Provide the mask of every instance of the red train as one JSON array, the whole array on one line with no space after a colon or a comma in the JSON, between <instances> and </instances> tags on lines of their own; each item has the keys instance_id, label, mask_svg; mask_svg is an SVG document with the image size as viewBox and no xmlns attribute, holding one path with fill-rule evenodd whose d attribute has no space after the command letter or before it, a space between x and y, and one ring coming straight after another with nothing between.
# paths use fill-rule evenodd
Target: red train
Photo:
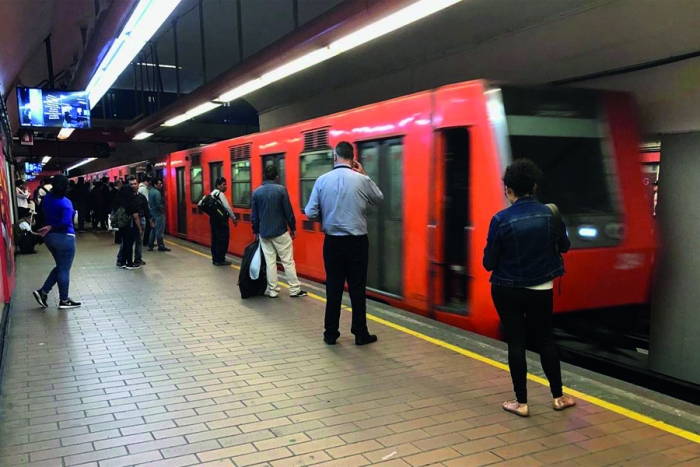
<instances>
[{"instance_id":1,"label":"red train","mask_svg":"<svg viewBox=\"0 0 700 467\"><path fill-rule=\"evenodd\" d=\"M281 183L287 186L299 225L294 253L299 273L314 280L324 281L321 225L305 218L303 211L316 178L332 168L332 148L342 139L355 144L358 158L385 194L384 204L369 211L370 259L368 283L371 295L393 305L481 334L497 337L499 320L490 300L489 275L480 265L491 215L507 206L500 177L505 167L514 158L529 157L543 169L546 177L539 189L540 201L558 203L568 228L573 250L566 257L566 274L555 302L556 313L647 303L655 245L647 197L641 182L639 146L634 103L627 94L564 88L534 88L499 86L483 81L471 81L407 96L269 131L167 155L161 162L168 192L168 229L171 234L205 245L210 241L208 219L195 205L212 187L212 180L221 175L228 177L230 202L243 222L232 232L229 251L239 256L253 237L250 222L250 192L262 183L264 165L278 165Z\"/></svg>"}]
</instances>

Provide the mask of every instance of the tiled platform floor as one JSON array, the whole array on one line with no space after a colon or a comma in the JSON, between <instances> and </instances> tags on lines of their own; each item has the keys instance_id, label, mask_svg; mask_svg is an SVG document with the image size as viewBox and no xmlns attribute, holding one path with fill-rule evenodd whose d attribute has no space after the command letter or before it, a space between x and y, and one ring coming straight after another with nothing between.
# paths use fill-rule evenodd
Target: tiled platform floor
<instances>
[{"instance_id":1,"label":"tiled platform floor","mask_svg":"<svg viewBox=\"0 0 700 467\"><path fill-rule=\"evenodd\" d=\"M448 466L639 466L700 465L700 445L587 403L561 414L550 410L547 389L530 382L534 415L523 420L502 411L499 403L512 396L508 373L390 328L371 322L381 341L365 348L352 345L347 312L343 319L343 336L335 348L321 342L323 303L312 298L293 300L284 294L278 299L239 300L234 268L215 268L204 258L176 246L171 254L146 253L147 266L137 272L114 268L115 247L108 235L85 234L81 239L72 279L72 296L85 304L77 311L39 310L29 292L38 287L51 266L48 252L19 259L18 285L8 333L9 345L3 382L0 418L0 466L120 466L139 465L171 467L195 465L358 467L373 464L394 467Z\"/></svg>"}]
</instances>

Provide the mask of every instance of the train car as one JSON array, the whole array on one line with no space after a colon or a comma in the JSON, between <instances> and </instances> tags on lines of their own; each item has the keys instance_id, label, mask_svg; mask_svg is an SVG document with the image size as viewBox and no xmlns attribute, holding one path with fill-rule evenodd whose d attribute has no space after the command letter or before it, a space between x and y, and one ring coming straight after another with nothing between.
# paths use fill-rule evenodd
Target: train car
<instances>
[{"instance_id":1,"label":"train car","mask_svg":"<svg viewBox=\"0 0 700 467\"><path fill-rule=\"evenodd\" d=\"M11 174L10 167L8 163L11 140L0 133L0 141L1 145L0 154L0 228L2 236L0 240L0 267L2 270L2 287L0 287L0 298L4 306L5 312L8 307L15 287L16 275L14 256L15 248L14 244L13 231L14 216L13 213L14 206L13 201L15 194L14 189L11 183ZM2 343L2 337L4 321L0 318L0 343ZM4 317L6 313L0 311L0 317Z\"/></svg>"},{"instance_id":2,"label":"train car","mask_svg":"<svg viewBox=\"0 0 700 467\"><path fill-rule=\"evenodd\" d=\"M343 139L355 145L357 157L385 195L384 203L368 211L370 244L369 293L379 300L484 335L497 337L499 321L490 297L489 277L481 262L491 215L507 206L500 177L511 160L528 156L542 168L546 177L538 190L539 200L560 206L573 248L565 257L567 274L557 286L554 310L558 313L642 304L647 303L655 243L645 190L641 182L635 107L631 97L621 93L563 88L528 88L473 81L443 87L261 133L170 154L167 164L168 202L168 229L172 234L208 246L210 235L207 215L198 212L197 202L212 189L215 178L222 175L229 180L228 196L241 222L232 232L228 251L239 256L253 237L250 222L251 191L261 184L264 165L273 164L280 168L280 183L287 186L298 223L295 257L299 274L323 282L322 233L319 223L308 220L303 212L315 180L333 167L332 148Z\"/></svg>"}]
</instances>

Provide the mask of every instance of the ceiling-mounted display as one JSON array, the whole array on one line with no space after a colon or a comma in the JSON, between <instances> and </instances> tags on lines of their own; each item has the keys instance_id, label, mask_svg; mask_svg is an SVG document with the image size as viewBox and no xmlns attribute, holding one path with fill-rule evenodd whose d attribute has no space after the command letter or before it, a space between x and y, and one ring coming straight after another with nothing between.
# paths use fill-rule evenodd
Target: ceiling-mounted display
<instances>
[{"instance_id":1,"label":"ceiling-mounted display","mask_svg":"<svg viewBox=\"0 0 700 467\"><path fill-rule=\"evenodd\" d=\"M20 125L24 127L80 128L91 128L89 97L87 92L73 92L17 87L17 94Z\"/></svg>"}]
</instances>

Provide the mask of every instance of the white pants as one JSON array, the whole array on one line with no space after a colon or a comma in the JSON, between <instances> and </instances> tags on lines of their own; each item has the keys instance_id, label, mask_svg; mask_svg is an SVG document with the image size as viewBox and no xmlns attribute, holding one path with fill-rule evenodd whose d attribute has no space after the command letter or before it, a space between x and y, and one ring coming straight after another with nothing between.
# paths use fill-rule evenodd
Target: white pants
<instances>
[{"instance_id":1,"label":"white pants","mask_svg":"<svg viewBox=\"0 0 700 467\"><path fill-rule=\"evenodd\" d=\"M266 294L272 297L277 296L280 289L278 283L277 267L276 260L278 254L280 258L285 271L285 276L287 281L290 286L290 294L297 294L302 288L297 276L295 264L293 257L293 247L291 235L287 232L282 235L274 238L265 239L261 237L260 241L262 250L266 263L266 269L268 284Z\"/></svg>"}]
</instances>

